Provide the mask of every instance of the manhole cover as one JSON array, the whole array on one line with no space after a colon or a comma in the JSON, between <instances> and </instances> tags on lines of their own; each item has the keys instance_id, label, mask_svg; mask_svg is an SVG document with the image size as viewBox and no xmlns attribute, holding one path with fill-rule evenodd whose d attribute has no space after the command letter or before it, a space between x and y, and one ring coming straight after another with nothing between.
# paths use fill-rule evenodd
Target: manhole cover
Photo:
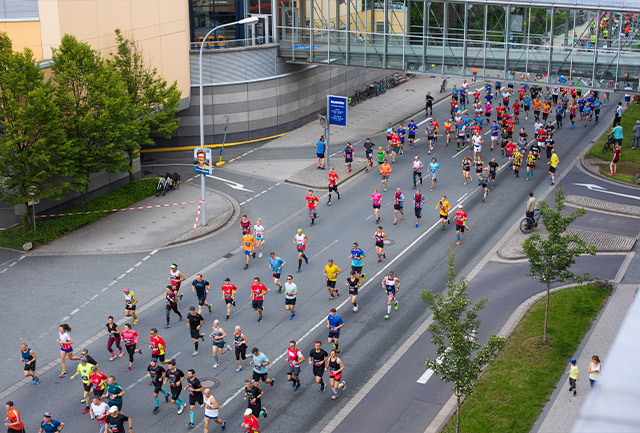
<instances>
[{"instance_id":1,"label":"manhole cover","mask_svg":"<svg viewBox=\"0 0 640 433\"><path fill-rule=\"evenodd\" d=\"M406 92L415 92L415 89L406 89Z\"/></svg>"},{"instance_id":2,"label":"manhole cover","mask_svg":"<svg viewBox=\"0 0 640 433\"><path fill-rule=\"evenodd\" d=\"M217 379L213 378L207 378L199 378L202 386L206 388L214 389L218 387L220 383Z\"/></svg>"},{"instance_id":3,"label":"manhole cover","mask_svg":"<svg viewBox=\"0 0 640 433\"><path fill-rule=\"evenodd\" d=\"M394 245L395 243L395 241L391 239L386 239L384 242L384 244L389 245Z\"/></svg>"}]
</instances>

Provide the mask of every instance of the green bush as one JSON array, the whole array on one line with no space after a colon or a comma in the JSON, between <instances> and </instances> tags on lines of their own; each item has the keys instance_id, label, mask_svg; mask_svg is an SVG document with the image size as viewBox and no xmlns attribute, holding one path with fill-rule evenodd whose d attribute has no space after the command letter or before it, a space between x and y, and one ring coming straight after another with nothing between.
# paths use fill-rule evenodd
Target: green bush
<instances>
[{"instance_id":1,"label":"green bush","mask_svg":"<svg viewBox=\"0 0 640 433\"><path fill-rule=\"evenodd\" d=\"M34 231L32 226L21 226L8 229L0 232L0 247L16 249L21 250L24 243L31 242L35 246L46 244L65 234L75 230L85 225L90 224L108 215L108 212L90 214L55 217L43 220L39 218L36 222L36 230ZM79 205L64 213L116 209L127 207L154 194L158 179L149 178L131 182L101 196L89 201L84 205Z\"/></svg>"}]
</instances>

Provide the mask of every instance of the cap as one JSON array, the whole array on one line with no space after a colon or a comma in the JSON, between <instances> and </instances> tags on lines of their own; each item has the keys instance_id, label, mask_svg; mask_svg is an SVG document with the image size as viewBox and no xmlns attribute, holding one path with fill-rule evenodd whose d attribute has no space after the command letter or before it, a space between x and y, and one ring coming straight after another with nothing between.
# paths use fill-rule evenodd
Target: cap
<instances>
[{"instance_id":1,"label":"cap","mask_svg":"<svg viewBox=\"0 0 640 433\"><path fill-rule=\"evenodd\" d=\"M298 231L298 233L302 233L304 231L300 228L296 231Z\"/></svg>"},{"instance_id":2,"label":"cap","mask_svg":"<svg viewBox=\"0 0 640 433\"><path fill-rule=\"evenodd\" d=\"M227 277L223 280L226 282L230 282L230 278L228 277Z\"/></svg>"},{"instance_id":3,"label":"cap","mask_svg":"<svg viewBox=\"0 0 640 433\"><path fill-rule=\"evenodd\" d=\"M157 363L158 361L158 359L154 357L152 357L150 362Z\"/></svg>"},{"instance_id":4,"label":"cap","mask_svg":"<svg viewBox=\"0 0 640 433\"><path fill-rule=\"evenodd\" d=\"M124 287L123 292L127 292L131 290L129 288L125 288Z\"/></svg>"},{"instance_id":5,"label":"cap","mask_svg":"<svg viewBox=\"0 0 640 433\"><path fill-rule=\"evenodd\" d=\"M45 412L43 416L43 417L47 417L49 418L51 417L51 413L49 412Z\"/></svg>"},{"instance_id":6,"label":"cap","mask_svg":"<svg viewBox=\"0 0 640 433\"><path fill-rule=\"evenodd\" d=\"M463 208L462 204L460 204L459 203L458 208Z\"/></svg>"},{"instance_id":7,"label":"cap","mask_svg":"<svg viewBox=\"0 0 640 433\"><path fill-rule=\"evenodd\" d=\"M250 415L252 414L252 410L248 408L247 408L244 413L244 415Z\"/></svg>"},{"instance_id":8,"label":"cap","mask_svg":"<svg viewBox=\"0 0 640 433\"><path fill-rule=\"evenodd\" d=\"M114 405L109 408L109 413L114 413L118 411L118 407Z\"/></svg>"},{"instance_id":9,"label":"cap","mask_svg":"<svg viewBox=\"0 0 640 433\"><path fill-rule=\"evenodd\" d=\"M176 264L172 264L171 266L170 264L170 268L174 269L178 267L177 266Z\"/></svg>"},{"instance_id":10,"label":"cap","mask_svg":"<svg viewBox=\"0 0 640 433\"><path fill-rule=\"evenodd\" d=\"M82 357L80 360L80 362L86 362L89 360L85 357Z\"/></svg>"},{"instance_id":11,"label":"cap","mask_svg":"<svg viewBox=\"0 0 640 433\"><path fill-rule=\"evenodd\" d=\"M572 358L573 359L569 359L568 362L574 365L578 364L577 363L577 360Z\"/></svg>"},{"instance_id":12,"label":"cap","mask_svg":"<svg viewBox=\"0 0 640 433\"><path fill-rule=\"evenodd\" d=\"M414 159L419 159L419 156L415 155L417 156L414 156Z\"/></svg>"},{"instance_id":13,"label":"cap","mask_svg":"<svg viewBox=\"0 0 640 433\"><path fill-rule=\"evenodd\" d=\"M190 306L189 310L191 311L195 311L196 310L194 306Z\"/></svg>"}]
</instances>

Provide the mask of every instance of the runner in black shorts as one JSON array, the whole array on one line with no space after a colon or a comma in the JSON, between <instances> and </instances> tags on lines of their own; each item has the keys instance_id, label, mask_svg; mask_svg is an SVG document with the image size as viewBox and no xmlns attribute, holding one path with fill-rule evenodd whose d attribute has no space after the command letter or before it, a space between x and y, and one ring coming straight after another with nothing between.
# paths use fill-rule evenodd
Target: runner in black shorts
<instances>
[{"instance_id":1,"label":"runner in black shorts","mask_svg":"<svg viewBox=\"0 0 640 433\"><path fill-rule=\"evenodd\" d=\"M189 427L194 428L195 426L194 420L195 406L196 403L202 406L204 404L203 391L204 389L199 380L195 375L195 370L189 368L187 376L188 385L184 388L185 392L188 388L189 391L190 421L187 425Z\"/></svg>"},{"instance_id":2,"label":"runner in black shorts","mask_svg":"<svg viewBox=\"0 0 640 433\"><path fill-rule=\"evenodd\" d=\"M370 138L366 138L365 142L364 142L363 146L367 160L367 165L364 172L368 172L369 168L372 167L373 149L375 146L370 140Z\"/></svg>"},{"instance_id":3,"label":"runner in black shorts","mask_svg":"<svg viewBox=\"0 0 640 433\"><path fill-rule=\"evenodd\" d=\"M246 354L247 348L247 344L248 340L241 330L240 326L235 326L234 335L235 356L238 367L235 372L240 372L243 368L240 362L250 357Z\"/></svg>"},{"instance_id":4,"label":"runner in black shorts","mask_svg":"<svg viewBox=\"0 0 640 433\"><path fill-rule=\"evenodd\" d=\"M197 274L197 278L192 282L192 290L197 296L199 308L198 309L198 314L202 315L202 307L207 306L210 314L212 311L212 305L206 302L206 298L210 288L210 284L208 281L204 280L202 274Z\"/></svg>"},{"instance_id":5,"label":"runner in black shorts","mask_svg":"<svg viewBox=\"0 0 640 433\"><path fill-rule=\"evenodd\" d=\"M358 277L358 272L352 269L350 276L345 283L347 285L352 305L353 305L353 311L356 312L358 311L357 300L356 302L359 287L362 285L362 281Z\"/></svg>"},{"instance_id":6,"label":"runner in black shorts","mask_svg":"<svg viewBox=\"0 0 640 433\"><path fill-rule=\"evenodd\" d=\"M263 393L256 385L251 383L251 382L248 378L245 382L245 387L244 389L245 395L244 399L247 400L248 406L252 413L256 418L262 415L267 416L266 408L262 408L261 403L261 398Z\"/></svg>"},{"instance_id":7,"label":"runner in black shorts","mask_svg":"<svg viewBox=\"0 0 640 433\"><path fill-rule=\"evenodd\" d=\"M315 377L315 381L320 384L320 391L324 392L325 388L325 384L323 380L323 377L326 361L329 355L321 346L323 344L318 339L315 343L314 349L311 350L309 354L309 364L313 366L313 373Z\"/></svg>"},{"instance_id":8,"label":"runner in black shorts","mask_svg":"<svg viewBox=\"0 0 640 433\"><path fill-rule=\"evenodd\" d=\"M181 414L186 406L180 395L182 388L181 384L185 377L184 373L179 369L177 369L175 365L176 363L174 359L171 359L168 363L169 367L165 374L164 383L169 382L170 386L171 399L174 404L178 407L178 414Z\"/></svg>"},{"instance_id":9,"label":"runner in black shorts","mask_svg":"<svg viewBox=\"0 0 640 433\"><path fill-rule=\"evenodd\" d=\"M204 319L201 314L197 313L195 307L191 305L189 314L187 316L187 323L190 330L190 335L194 344L194 351L191 356L196 356L198 353L199 343L199 339L203 339L201 340L204 341L204 335L200 332Z\"/></svg>"},{"instance_id":10,"label":"runner in black shorts","mask_svg":"<svg viewBox=\"0 0 640 433\"><path fill-rule=\"evenodd\" d=\"M170 401L169 400L169 394L162 388L165 370L162 366L158 365L158 358L152 358L149 366L147 369L148 373L146 374L151 378L151 382L154 387L154 392L155 406L153 410L154 414L158 413L159 409L159 393L162 393L165 397L166 402Z\"/></svg>"}]
</instances>

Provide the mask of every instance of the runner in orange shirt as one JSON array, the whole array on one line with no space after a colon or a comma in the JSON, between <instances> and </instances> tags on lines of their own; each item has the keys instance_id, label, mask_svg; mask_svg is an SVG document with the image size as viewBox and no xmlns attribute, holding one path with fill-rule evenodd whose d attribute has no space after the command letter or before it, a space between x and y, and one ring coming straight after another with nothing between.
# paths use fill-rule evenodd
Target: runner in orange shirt
<instances>
[{"instance_id":1,"label":"runner in orange shirt","mask_svg":"<svg viewBox=\"0 0 640 433\"><path fill-rule=\"evenodd\" d=\"M246 257L246 263L244 269L248 269L249 265L250 256L254 256L252 257L255 258L256 254L253 250L255 245L255 238L249 233L242 236L242 245L244 249Z\"/></svg>"},{"instance_id":2,"label":"runner in orange shirt","mask_svg":"<svg viewBox=\"0 0 640 433\"><path fill-rule=\"evenodd\" d=\"M540 118L540 113L542 106L542 102L536 97L533 101L534 114L534 118L537 120L541 119Z\"/></svg>"},{"instance_id":3,"label":"runner in orange shirt","mask_svg":"<svg viewBox=\"0 0 640 433\"><path fill-rule=\"evenodd\" d=\"M381 181L384 186L384 191L387 191L387 188L389 176L392 170L391 166L390 166L386 160L385 160L381 166L380 164L380 171L382 179L382 181Z\"/></svg>"},{"instance_id":4,"label":"runner in orange shirt","mask_svg":"<svg viewBox=\"0 0 640 433\"><path fill-rule=\"evenodd\" d=\"M5 421L5 426L8 427L8 432L12 432L25 433L24 425L21 419L21 416L19 412L13 405L13 401L7 401L6 404L7 417Z\"/></svg>"}]
</instances>

